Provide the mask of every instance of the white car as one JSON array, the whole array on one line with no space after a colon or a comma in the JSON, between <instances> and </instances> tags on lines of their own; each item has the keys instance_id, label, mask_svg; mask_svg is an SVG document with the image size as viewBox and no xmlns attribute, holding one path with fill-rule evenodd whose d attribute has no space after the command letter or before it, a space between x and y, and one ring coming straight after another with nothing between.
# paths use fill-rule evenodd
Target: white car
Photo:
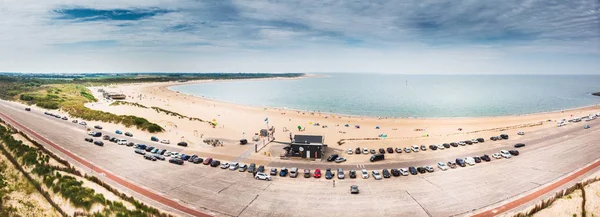
<instances>
[{"instance_id":1,"label":"white car","mask_svg":"<svg viewBox=\"0 0 600 217\"><path fill-rule=\"evenodd\" d=\"M419 146L415 145L412 145L411 148L413 152L419 152Z\"/></svg>"},{"instance_id":2,"label":"white car","mask_svg":"<svg viewBox=\"0 0 600 217\"><path fill-rule=\"evenodd\" d=\"M494 153L493 152L492 157L498 159L502 158L502 156L498 153Z\"/></svg>"},{"instance_id":3,"label":"white car","mask_svg":"<svg viewBox=\"0 0 600 217\"><path fill-rule=\"evenodd\" d=\"M446 171L448 168L448 166L443 162L438 162L437 164L438 168L442 170L442 171Z\"/></svg>"},{"instance_id":4,"label":"white car","mask_svg":"<svg viewBox=\"0 0 600 217\"><path fill-rule=\"evenodd\" d=\"M346 159L341 157L338 158L334 161L337 163L341 163L346 161Z\"/></svg>"},{"instance_id":5,"label":"white car","mask_svg":"<svg viewBox=\"0 0 600 217\"><path fill-rule=\"evenodd\" d=\"M500 152L501 156L508 159L509 158L511 158L511 154L506 150L501 150Z\"/></svg>"},{"instance_id":6,"label":"white car","mask_svg":"<svg viewBox=\"0 0 600 217\"><path fill-rule=\"evenodd\" d=\"M351 154L350 155L354 153L352 149L350 147L347 151L347 154Z\"/></svg>"},{"instance_id":7,"label":"white car","mask_svg":"<svg viewBox=\"0 0 600 217\"><path fill-rule=\"evenodd\" d=\"M402 176L408 176L408 174L409 174L407 169L405 168L400 168L399 171Z\"/></svg>"},{"instance_id":8,"label":"white car","mask_svg":"<svg viewBox=\"0 0 600 217\"><path fill-rule=\"evenodd\" d=\"M127 140L123 139L118 139L117 142L118 145L127 145L128 141L127 143Z\"/></svg>"},{"instance_id":9,"label":"white car","mask_svg":"<svg viewBox=\"0 0 600 217\"><path fill-rule=\"evenodd\" d=\"M368 179L369 177L368 171L366 169L362 169L361 175L363 179Z\"/></svg>"},{"instance_id":10,"label":"white car","mask_svg":"<svg viewBox=\"0 0 600 217\"><path fill-rule=\"evenodd\" d=\"M565 126L567 124L564 122L560 122L556 125L559 127Z\"/></svg>"},{"instance_id":11,"label":"white car","mask_svg":"<svg viewBox=\"0 0 600 217\"><path fill-rule=\"evenodd\" d=\"M258 173L255 175L255 179L260 180L264 180L271 181L271 176L265 173Z\"/></svg>"},{"instance_id":12,"label":"white car","mask_svg":"<svg viewBox=\"0 0 600 217\"><path fill-rule=\"evenodd\" d=\"M84 126L88 124L84 121L79 122L80 125L84 125Z\"/></svg>"},{"instance_id":13,"label":"white car","mask_svg":"<svg viewBox=\"0 0 600 217\"><path fill-rule=\"evenodd\" d=\"M363 148L363 154L369 154L369 150L367 148Z\"/></svg>"},{"instance_id":14,"label":"white car","mask_svg":"<svg viewBox=\"0 0 600 217\"><path fill-rule=\"evenodd\" d=\"M89 132L88 133L89 136L92 136L97 132L91 131Z\"/></svg>"},{"instance_id":15,"label":"white car","mask_svg":"<svg viewBox=\"0 0 600 217\"><path fill-rule=\"evenodd\" d=\"M437 149L443 150L446 148L442 145L444 144L440 144L436 146L439 148Z\"/></svg>"},{"instance_id":16,"label":"white car","mask_svg":"<svg viewBox=\"0 0 600 217\"><path fill-rule=\"evenodd\" d=\"M478 142L478 140L477 139L473 139L470 141L474 144L477 144Z\"/></svg>"},{"instance_id":17,"label":"white car","mask_svg":"<svg viewBox=\"0 0 600 217\"><path fill-rule=\"evenodd\" d=\"M234 162L230 164L229 169L231 170L235 170L239 167L239 163L235 162Z\"/></svg>"},{"instance_id":18,"label":"white car","mask_svg":"<svg viewBox=\"0 0 600 217\"><path fill-rule=\"evenodd\" d=\"M429 172L434 172L434 168L430 166L425 166L425 169Z\"/></svg>"},{"instance_id":19,"label":"white car","mask_svg":"<svg viewBox=\"0 0 600 217\"><path fill-rule=\"evenodd\" d=\"M464 159L465 163L471 166L475 165L475 161L473 157L467 157L465 158Z\"/></svg>"},{"instance_id":20,"label":"white car","mask_svg":"<svg viewBox=\"0 0 600 217\"><path fill-rule=\"evenodd\" d=\"M173 154L169 151L166 151L163 155L166 157L169 157Z\"/></svg>"},{"instance_id":21,"label":"white car","mask_svg":"<svg viewBox=\"0 0 600 217\"><path fill-rule=\"evenodd\" d=\"M458 144L462 146L465 146L467 144L463 141L460 141Z\"/></svg>"},{"instance_id":22,"label":"white car","mask_svg":"<svg viewBox=\"0 0 600 217\"><path fill-rule=\"evenodd\" d=\"M171 157L179 157L180 154L177 152L171 152Z\"/></svg>"},{"instance_id":23,"label":"white car","mask_svg":"<svg viewBox=\"0 0 600 217\"><path fill-rule=\"evenodd\" d=\"M161 140L160 143L166 144L170 144L170 141L168 140Z\"/></svg>"},{"instance_id":24,"label":"white car","mask_svg":"<svg viewBox=\"0 0 600 217\"><path fill-rule=\"evenodd\" d=\"M379 171L375 170L373 170L372 173L375 180L381 180L382 178L382 177Z\"/></svg>"},{"instance_id":25,"label":"white car","mask_svg":"<svg viewBox=\"0 0 600 217\"><path fill-rule=\"evenodd\" d=\"M222 169L230 168L229 167L229 163L225 162L226 163L222 163L220 167Z\"/></svg>"},{"instance_id":26,"label":"white car","mask_svg":"<svg viewBox=\"0 0 600 217\"><path fill-rule=\"evenodd\" d=\"M526 134L522 131L521 131L516 134L520 135L522 135Z\"/></svg>"}]
</instances>

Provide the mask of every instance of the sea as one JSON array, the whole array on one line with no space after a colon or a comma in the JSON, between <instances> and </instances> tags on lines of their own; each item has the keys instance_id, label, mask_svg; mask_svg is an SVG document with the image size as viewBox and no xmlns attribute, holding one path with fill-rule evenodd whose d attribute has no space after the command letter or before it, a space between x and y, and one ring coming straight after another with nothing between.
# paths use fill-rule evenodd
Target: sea
<instances>
[{"instance_id":1,"label":"sea","mask_svg":"<svg viewBox=\"0 0 600 217\"><path fill-rule=\"evenodd\" d=\"M600 92L600 75L417 75L330 73L307 78L284 80L237 80L180 85L169 87L174 91L215 100L259 107L280 108L358 116L412 118L474 117L516 115L554 111L600 104L600 97L592 95L593 92Z\"/></svg>"}]
</instances>

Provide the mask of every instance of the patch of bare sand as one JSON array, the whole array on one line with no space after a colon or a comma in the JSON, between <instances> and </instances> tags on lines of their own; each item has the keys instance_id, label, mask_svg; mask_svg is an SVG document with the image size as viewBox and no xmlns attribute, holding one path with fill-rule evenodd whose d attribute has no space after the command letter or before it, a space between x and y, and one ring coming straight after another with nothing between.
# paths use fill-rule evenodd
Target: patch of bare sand
<instances>
[{"instance_id":1,"label":"patch of bare sand","mask_svg":"<svg viewBox=\"0 0 600 217\"><path fill-rule=\"evenodd\" d=\"M577 190L572 193L568 195L556 200L547 208L540 211L533 215L535 217L544 217L549 216L547 217L564 216L581 216L581 207L583 198L582 197L582 190Z\"/></svg>"},{"instance_id":2,"label":"patch of bare sand","mask_svg":"<svg viewBox=\"0 0 600 217\"><path fill-rule=\"evenodd\" d=\"M585 187L586 193L586 203L585 208L588 215L593 216L600 216L600 181L597 181Z\"/></svg>"},{"instance_id":3,"label":"patch of bare sand","mask_svg":"<svg viewBox=\"0 0 600 217\"><path fill-rule=\"evenodd\" d=\"M13 191L9 193L5 199L6 205L16 208L16 215L27 217L36 217L40 216L49 217L61 216L52 206L35 188L8 160L4 155L0 154L0 163L5 164L7 169L4 172L5 177L8 184Z\"/></svg>"}]
</instances>

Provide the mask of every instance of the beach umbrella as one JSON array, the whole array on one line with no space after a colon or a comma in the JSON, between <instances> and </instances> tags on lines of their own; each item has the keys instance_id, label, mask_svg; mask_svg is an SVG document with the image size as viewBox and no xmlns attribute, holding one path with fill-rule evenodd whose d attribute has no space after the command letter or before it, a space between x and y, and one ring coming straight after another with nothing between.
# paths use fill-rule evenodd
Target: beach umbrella
<instances>
[{"instance_id":1,"label":"beach umbrella","mask_svg":"<svg viewBox=\"0 0 600 217\"><path fill-rule=\"evenodd\" d=\"M376 129L380 129L380 126L376 126Z\"/></svg>"},{"instance_id":2,"label":"beach umbrella","mask_svg":"<svg viewBox=\"0 0 600 217\"><path fill-rule=\"evenodd\" d=\"M297 126L298 130L301 130L303 128L301 126Z\"/></svg>"},{"instance_id":3,"label":"beach umbrella","mask_svg":"<svg viewBox=\"0 0 600 217\"><path fill-rule=\"evenodd\" d=\"M308 124L312 124L312 122L308 122Z\"/></svg>"}]
</instances>

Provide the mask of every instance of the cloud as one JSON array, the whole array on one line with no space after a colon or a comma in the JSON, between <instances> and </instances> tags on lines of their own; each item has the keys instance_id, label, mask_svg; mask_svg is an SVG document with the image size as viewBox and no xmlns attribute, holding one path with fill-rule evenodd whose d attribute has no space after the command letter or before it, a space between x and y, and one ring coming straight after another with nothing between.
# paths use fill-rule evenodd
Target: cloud
<instances>
[{"instance_id":1,"label":"cloud","mask_svg":"<svg viewBox=\"0 0 600 217\"><path fill-rule=\"evenodd\" d=\"M415 69L420 67L397 59L401 57L416 62L437 65L442 69L457 73L471 70L460 64L449 64L446 60L477 61L476 66L498 69L507 64L518 63L514 70L537 67L525 61L515 61L517 57L526 59L543 56L549 59L563 60L565 66L587 61L600 56L600 8L594 1L584 0L564 1L520 0L490 1L443 1L431 0L409 1L345 1L323 0L255 1L225 0L205 1L187 0L171 1L167 0L95 1L55 0L38 1L26 0L8 0L0 3L4 19L0 19L0 44L4 48L0 53L0 70L27 70L34 67L27 58L51 59L58 62L68 62L74 55L85 56L91 71L122 68L154 71L151 58L174 61L177 70L192 71L219 71L224 68L235 71L295 71L299 68L321 71L368 70L368 66L379 72L390 72L407 65ZM596 72L597 63L584 62L590 68L585 72ZM105 56L113 56L117 59L133 59L128 64ZM209 68L194 63L212 61ZM297 65L304 61L316 64L310 67ZM38 71L43 68L43 63L36 63ZM344 67L343 62L352 63L353 67ZM420 68L436 71L427 65ZM239 66L222 66L226 63ZM545 66L537 66L542 72ZM72 71L81 70L73 66ZM483 61L476 56L485 57Z\"/></svg>"}]
</instances>

